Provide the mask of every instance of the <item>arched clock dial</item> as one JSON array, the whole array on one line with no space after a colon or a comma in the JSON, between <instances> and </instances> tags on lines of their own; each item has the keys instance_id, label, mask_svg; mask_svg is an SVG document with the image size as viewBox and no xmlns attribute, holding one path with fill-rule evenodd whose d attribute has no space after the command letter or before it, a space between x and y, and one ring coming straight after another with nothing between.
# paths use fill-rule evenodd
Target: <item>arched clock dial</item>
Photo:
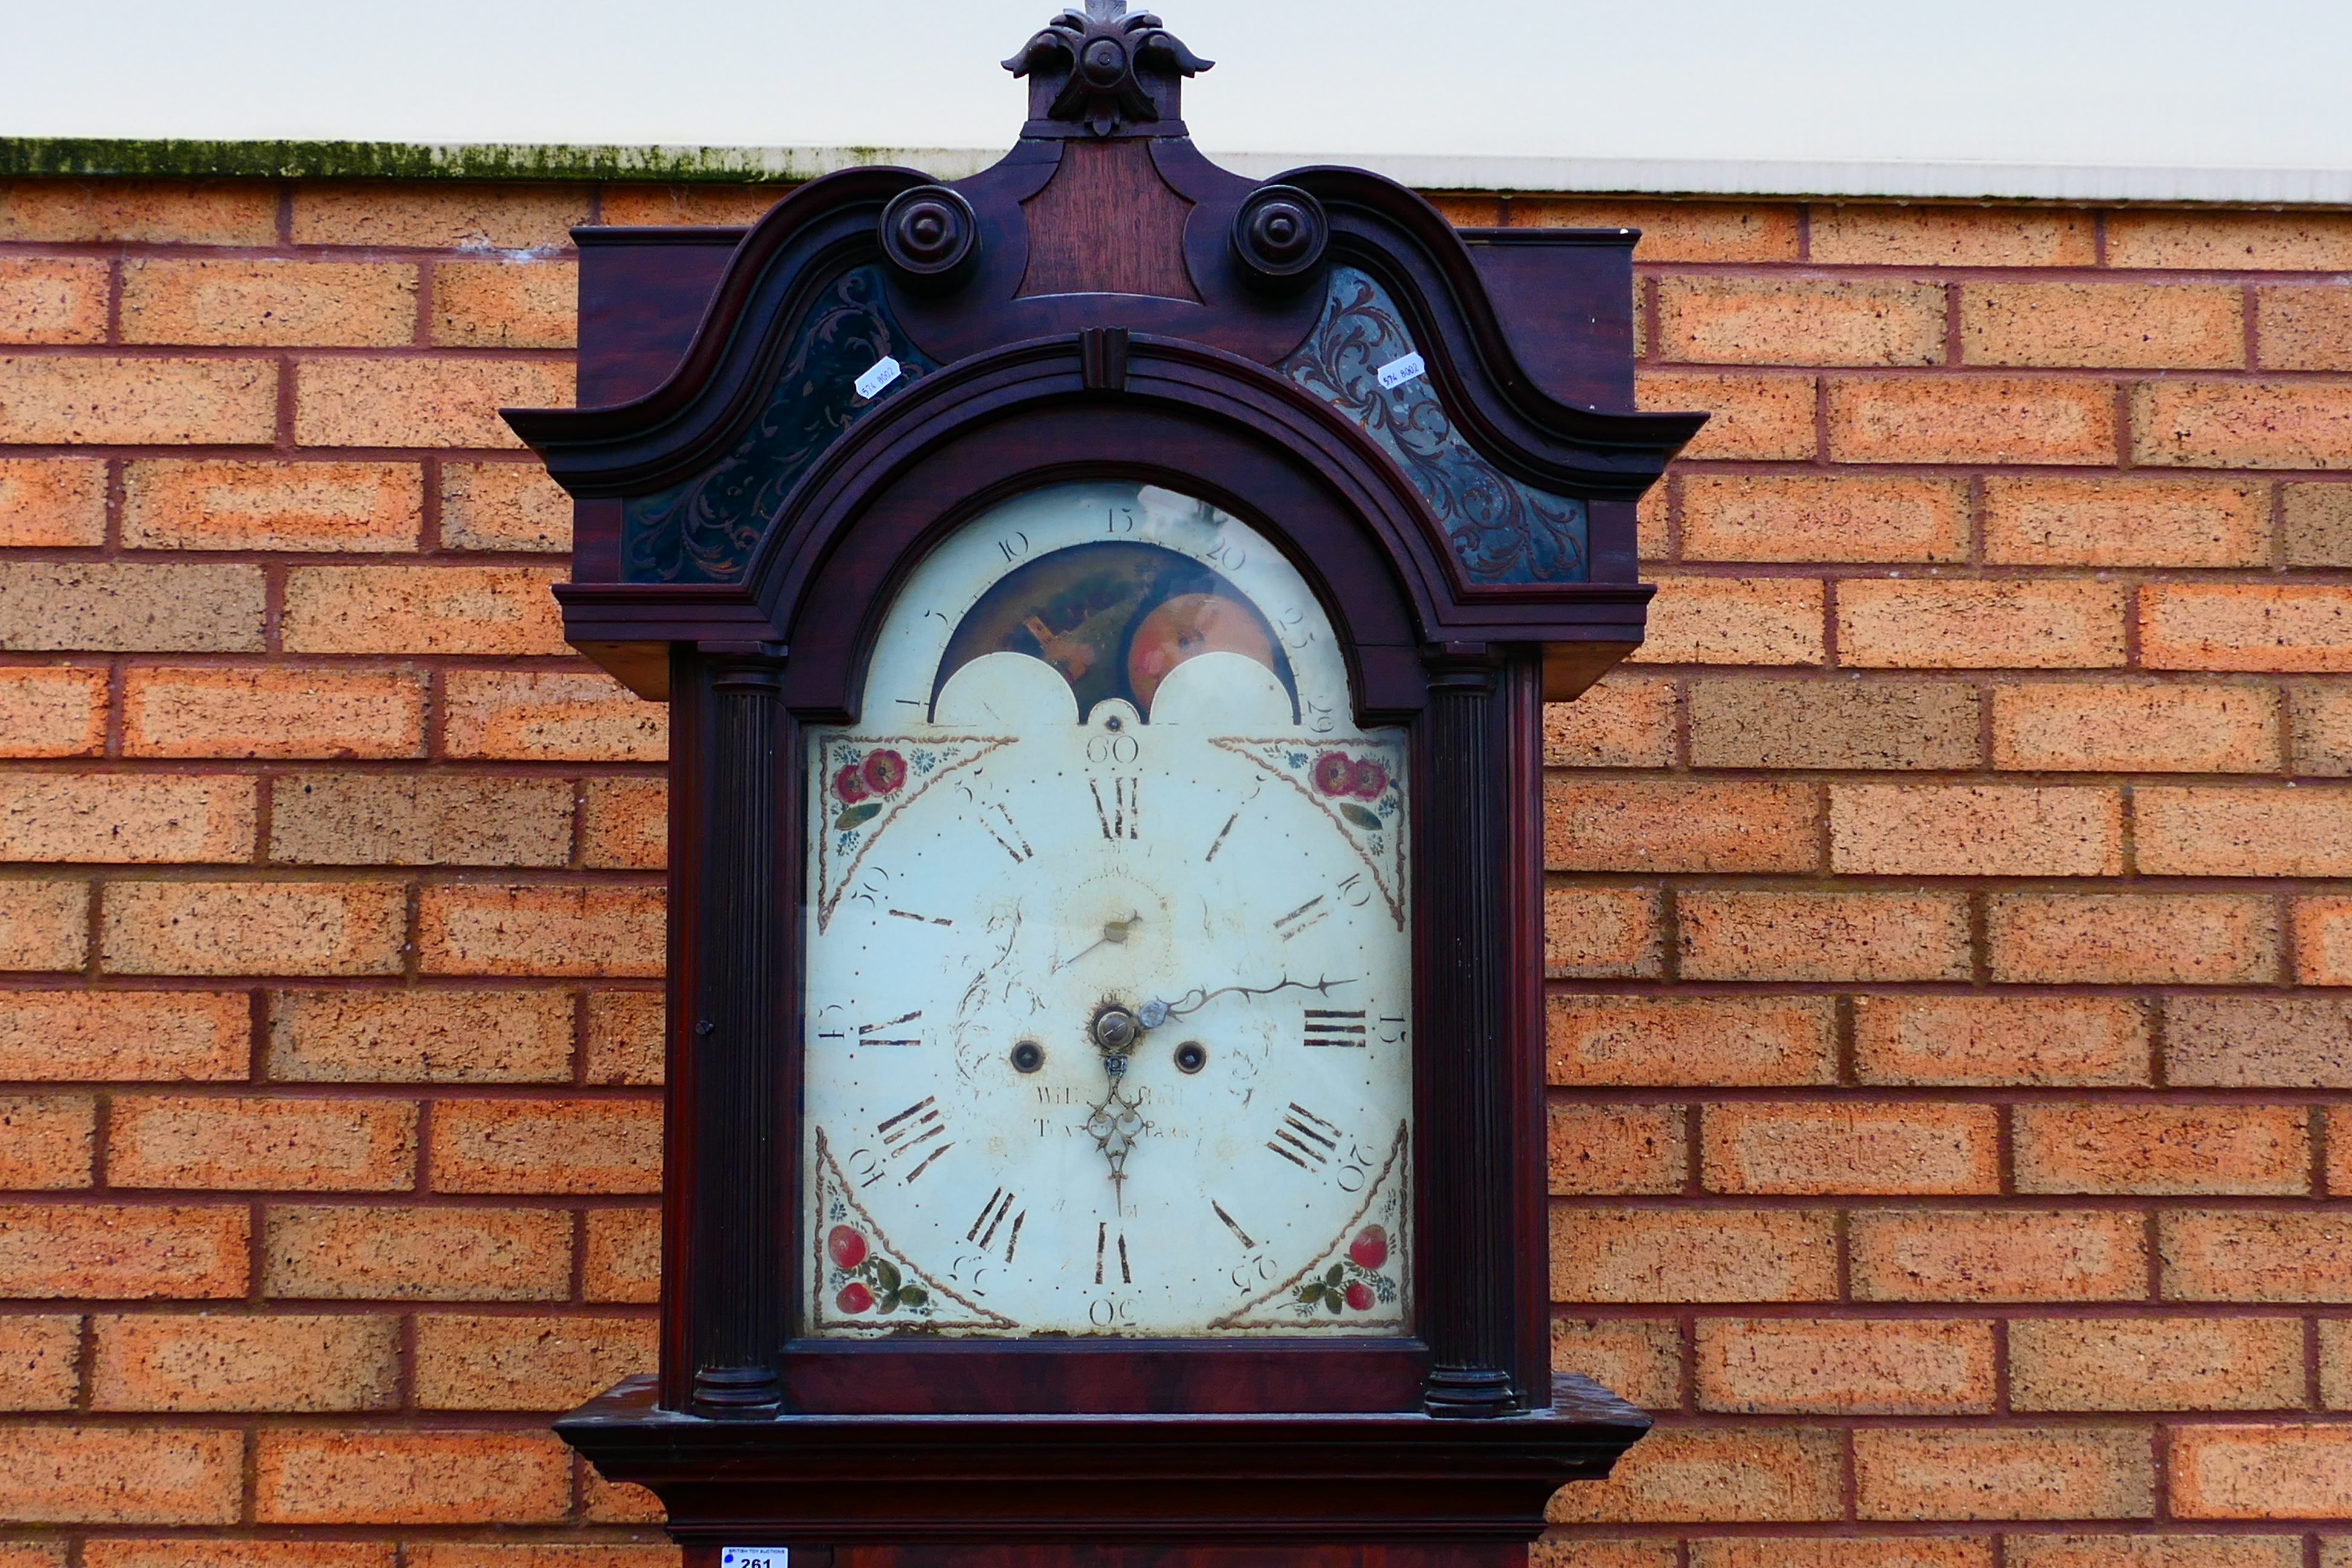
<instances>
[{"instance_id":1,"label":"arched clock dial","mask_svg":"<svg viewBox=\"0 0 2352 1568\"><path fill-rule=\"evenodd\" d=\"M1403 1334L1409 1331L1411 1032L1408 770L1403 731L1356 727L1342 654L1313 591L1271 541L1202 501L1134 483L1085 483L1030 492L962 526L913 572L880 631L857 724L809 733L802 1330L833 1336Z\"/></svg>"}]
</instances>

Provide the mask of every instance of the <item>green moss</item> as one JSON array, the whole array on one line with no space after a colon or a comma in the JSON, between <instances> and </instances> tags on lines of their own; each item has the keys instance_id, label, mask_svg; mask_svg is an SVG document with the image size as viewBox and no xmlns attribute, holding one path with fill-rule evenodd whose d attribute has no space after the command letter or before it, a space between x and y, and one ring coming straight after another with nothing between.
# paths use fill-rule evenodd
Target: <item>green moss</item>
<instances>
[{"instance_id":1,"label":"green moss","mask_svg":"<svg viewBox=\"0 0 2352 1568\"><path fill-rule=\"evenodd\" d=\"M956 151L864 148L770 148L535 144L436 144L315 141L236 141L0 138L0 176L364 179L427 179L790 184L850 166L878 163L914 164L941 177L959 177L993 162L995 154Z\"/></svg>"}]
</instances>

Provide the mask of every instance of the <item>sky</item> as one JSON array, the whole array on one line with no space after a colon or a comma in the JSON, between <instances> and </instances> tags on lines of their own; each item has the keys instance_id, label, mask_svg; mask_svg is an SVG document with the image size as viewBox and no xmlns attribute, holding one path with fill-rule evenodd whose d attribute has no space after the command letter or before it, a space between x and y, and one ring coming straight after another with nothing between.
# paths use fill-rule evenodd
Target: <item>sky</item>
<instances>
[{"instance_id":1,"label":"sky","mask_svg":"<svg viewBox=\"0 0 2352 1568\"><path fill-rule=\"evenodd\" d=\"M1185 113L1197 142L1214 152L1679 160L1849 160L2352 170L2352 4L2339 0L1522 0L1515 5L1387 0L1170 0L1157 14L1194 51L1222 62L1188 87ZM0 136L991 148L1009 142L1023 114L1023 91L997 65L1059 7L1050 0L0 0L11 65Z\"/></svg>"}]
</instances>

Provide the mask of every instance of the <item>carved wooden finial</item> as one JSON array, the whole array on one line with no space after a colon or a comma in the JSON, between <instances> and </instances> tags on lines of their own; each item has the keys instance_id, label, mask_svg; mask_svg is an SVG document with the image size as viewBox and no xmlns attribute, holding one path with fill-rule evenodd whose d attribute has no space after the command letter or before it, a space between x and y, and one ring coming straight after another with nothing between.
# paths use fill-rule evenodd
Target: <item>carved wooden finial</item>
<instances>
[{"instance_id":1,"label":"carved wooden finial","mask_svg":"<svg viewBox=\"0 0 2352 1568\"><path fill-rule=\"evenodd\" d=\"M1097 136L1107 136L1122 127L1178 121L1178 79L1212 68L1214 62L1193 54L1149 12L1126 15L1125 0L1085 0L1086 10L1066 9L1003 65L1015 76L1032 79L1032 118L1085 127Z\"/></svg>"}]
</instances>

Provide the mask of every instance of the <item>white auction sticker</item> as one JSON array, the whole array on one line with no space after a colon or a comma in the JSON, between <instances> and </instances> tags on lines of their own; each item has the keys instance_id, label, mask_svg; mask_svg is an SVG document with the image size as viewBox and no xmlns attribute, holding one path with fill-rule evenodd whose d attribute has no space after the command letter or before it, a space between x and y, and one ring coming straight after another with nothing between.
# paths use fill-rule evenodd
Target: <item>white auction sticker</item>
<instances>
[{"instance_id":1,"label":"white auction sticker","mask_svg":"<svg viewBox=\"0 0 2352 1568\"><path fill-rule=\"evenodd\" d=\"M1423 356L1414 351L1380 366L1375 374L1383 390L1391 390L1423 375L1426 368Z\"/></svg>"},{"instance_id":2,"label":"white auction sticker","mask_svg":"<svg viewBox=\"0 0 2352 1568\"><path fill-rule=\"evenodd\" d=\"M854 388L859 397L870 399L898 379L902 374L902 365L895 357L884 356L856 380ZM735 1568L768 1568L765 1564L748 1563L737 1564ZM782 1568L781 1552L774 1568Z\"/></svg>"},{"instance_id":3,"label":"white auction sticker","mask_svg":"<svg viewBox=\"0 0 2352 1568\"><path fill-rule=\"evenodd\" d=\"M788 1568L788 1549L781 1546L762 1547L728 1547L721 1549L720 1568ZM885 360L882 363L895 365L896 361Z\"/></svg>"}]
</instances>

